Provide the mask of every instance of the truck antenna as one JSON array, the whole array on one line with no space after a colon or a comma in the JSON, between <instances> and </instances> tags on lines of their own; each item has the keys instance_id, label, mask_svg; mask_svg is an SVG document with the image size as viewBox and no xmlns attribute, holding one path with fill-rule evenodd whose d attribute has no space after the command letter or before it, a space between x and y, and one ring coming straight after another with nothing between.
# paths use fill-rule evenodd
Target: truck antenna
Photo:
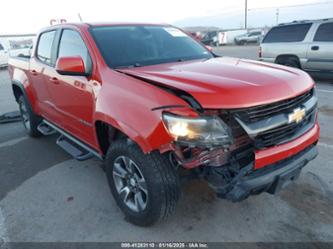
<instances>
[{"instance_id":1,"label":"truck antenna","mask_svg":"<svg viewBox=\"0 0 333 249\"><path fill-rule=\"evenodd\" d=\"M78 15L80 22L83 22L83 20L79 12Z\"/></svg>"}]
</instances>

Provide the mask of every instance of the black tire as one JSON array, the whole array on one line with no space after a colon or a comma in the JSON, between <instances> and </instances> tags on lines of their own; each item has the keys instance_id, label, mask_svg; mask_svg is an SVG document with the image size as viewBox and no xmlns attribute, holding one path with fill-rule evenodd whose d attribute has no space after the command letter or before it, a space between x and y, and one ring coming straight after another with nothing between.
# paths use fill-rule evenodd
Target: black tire
<instances>
[{"instance_id":1,"label":"black tire","mask_svg":"<svg viewBox=\"0 0 333 249\"><path fill-rule=\"evenodd\" d=\"M287 57L279 60L277 60L277 63L283 65L296 68L300 69L301 67L299 59L295 57Z\"/></svg>"},{"instance_id":2,"label":"black tire","mask_svg":"<svg viewBox=\"0 0 333 249\"><path fill-rule=\"evenodd\" d=\"M106 173L108 181L112 194L118 205L125 215L126 220L136 225L143 226L148 226L165 219L174 211L180 194L180 185L178 173L174 166L172 166L167 156L166 155L162 155L158 152L153 152L145 155L137 145L126 140L122 139L114 142L110 147L107 154L105 162L106 166ZM146 184L147 195L145 199L146 203L145 208L139 211L133 211L123 199L117 189L117 176L114 177L115 162L122 157L126 157L133 161L145 180ZM124 182L128 182L128 178L121 178ZM131 196L135 196L134 192Z\"/></svg>"},{"instance_id":3,"label":"black tire","mask_svg":"<svg viewBox=\"0 0 333 249\"><path fill-rule=\"evenodd\" d=\"M19 108L24 126L28 135L32 137L38 137L42 135L38 130L37 128L41 121L41 118L36 115L32 110L31 106L27 99L22 95L18 98L18 100Z\"/></svg>"}]
</instances>

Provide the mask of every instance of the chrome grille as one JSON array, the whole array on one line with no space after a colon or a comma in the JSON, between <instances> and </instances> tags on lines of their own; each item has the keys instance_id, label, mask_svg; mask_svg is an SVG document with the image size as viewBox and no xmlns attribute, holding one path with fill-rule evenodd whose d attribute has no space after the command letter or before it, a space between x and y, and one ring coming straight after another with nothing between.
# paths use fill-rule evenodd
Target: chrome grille
<instances>
[{"instance_id":1,"label":"chrome grille","mask_svg":"<svg viewBox=\"0 0 333 249\"><path fill-rule=\"evenodd\" d=\"M281 113L286 113L293 110L294 109L311 98L314 94L314 90L312 88L311 90L301 95L291 99L285 100L270 104L253 107L237 110L237 114L243 121L248 122L255 122L264 118Z\"/></svg>"},{"instance_id":2,"label":"chrome grille","mask_svg":"<svg viewBox=\"0 0 333 249\"><path fill-rule=\"evenodd\" d=\"M311 90L294 98L265 105L248 108L233 110L232 112L242 124L243 128L247 130L248 134L252 139L256 149L262 149L274 146L288 142L302 135L314 126L316 118L316 98L314 95L314 89ZM299 122L293 122L289 123L288 119L288 115L298 108L303 106L307 106L306 116ZM274 128L264 130L269 122ZM256 126L256 129L252 128Z\"/></svg>"},{"instance_id":3,"label":"chrome grille","mask_svg":"<svg viewBox=\"0 0 333 249\"><path fill-rule=\"evenodd\" d=\"M269 130L259 134L255 139L255 147L258 148L263 148L270 147L276 145L282 144L282 143L290 141L303 134L309 129L312 127L315 121L315 110L314 110L306 116L301 123L293 123L281 126L274 129Z\"/></svg>"}]
</instances>

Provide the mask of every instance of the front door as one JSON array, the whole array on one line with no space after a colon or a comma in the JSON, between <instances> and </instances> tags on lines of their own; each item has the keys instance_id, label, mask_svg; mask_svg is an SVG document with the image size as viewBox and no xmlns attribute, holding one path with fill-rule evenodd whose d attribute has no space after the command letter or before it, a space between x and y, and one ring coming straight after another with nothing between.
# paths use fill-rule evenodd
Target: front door
<instances>
[{"instance_id":1,"label":"front door","mask_svg":"<svg viewBox=\"0 0 333 249\"><path fill-rule=\"evenodd\" d=\"M52 100L59 118L56 123L83 141L93 146L95 137L93 125L93 112L95 105L95 97L93 89L94 83L90 77L61 75L54 70L47 72L48 81L48 85ZM81 56L85 64L86 72L92 72L92 61L87 48L79 32L69 29L64 29L61 34L59 46L58 57Z\"/></svg>"}]
</instances>

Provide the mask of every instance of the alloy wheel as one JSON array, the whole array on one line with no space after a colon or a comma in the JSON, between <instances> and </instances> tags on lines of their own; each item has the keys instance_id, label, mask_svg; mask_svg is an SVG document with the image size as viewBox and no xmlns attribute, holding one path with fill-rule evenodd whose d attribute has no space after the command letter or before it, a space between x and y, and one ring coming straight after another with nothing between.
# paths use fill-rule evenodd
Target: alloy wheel
<instances>
[{"instance_id":1,"label":"alloy wheel","mask_svg":"<svg viewBox=\"0 0 333 249\"><path fill-rule=\"evenodd\" d=\"M148 200L148 191L146 182L140 169L133 160L126 156L120 156L115 159L113 167L113 177L115 186L119 195L123 201L125 205L133 211L137 212L141 212L146 208Z\"/></svg>"}]
</instances>

